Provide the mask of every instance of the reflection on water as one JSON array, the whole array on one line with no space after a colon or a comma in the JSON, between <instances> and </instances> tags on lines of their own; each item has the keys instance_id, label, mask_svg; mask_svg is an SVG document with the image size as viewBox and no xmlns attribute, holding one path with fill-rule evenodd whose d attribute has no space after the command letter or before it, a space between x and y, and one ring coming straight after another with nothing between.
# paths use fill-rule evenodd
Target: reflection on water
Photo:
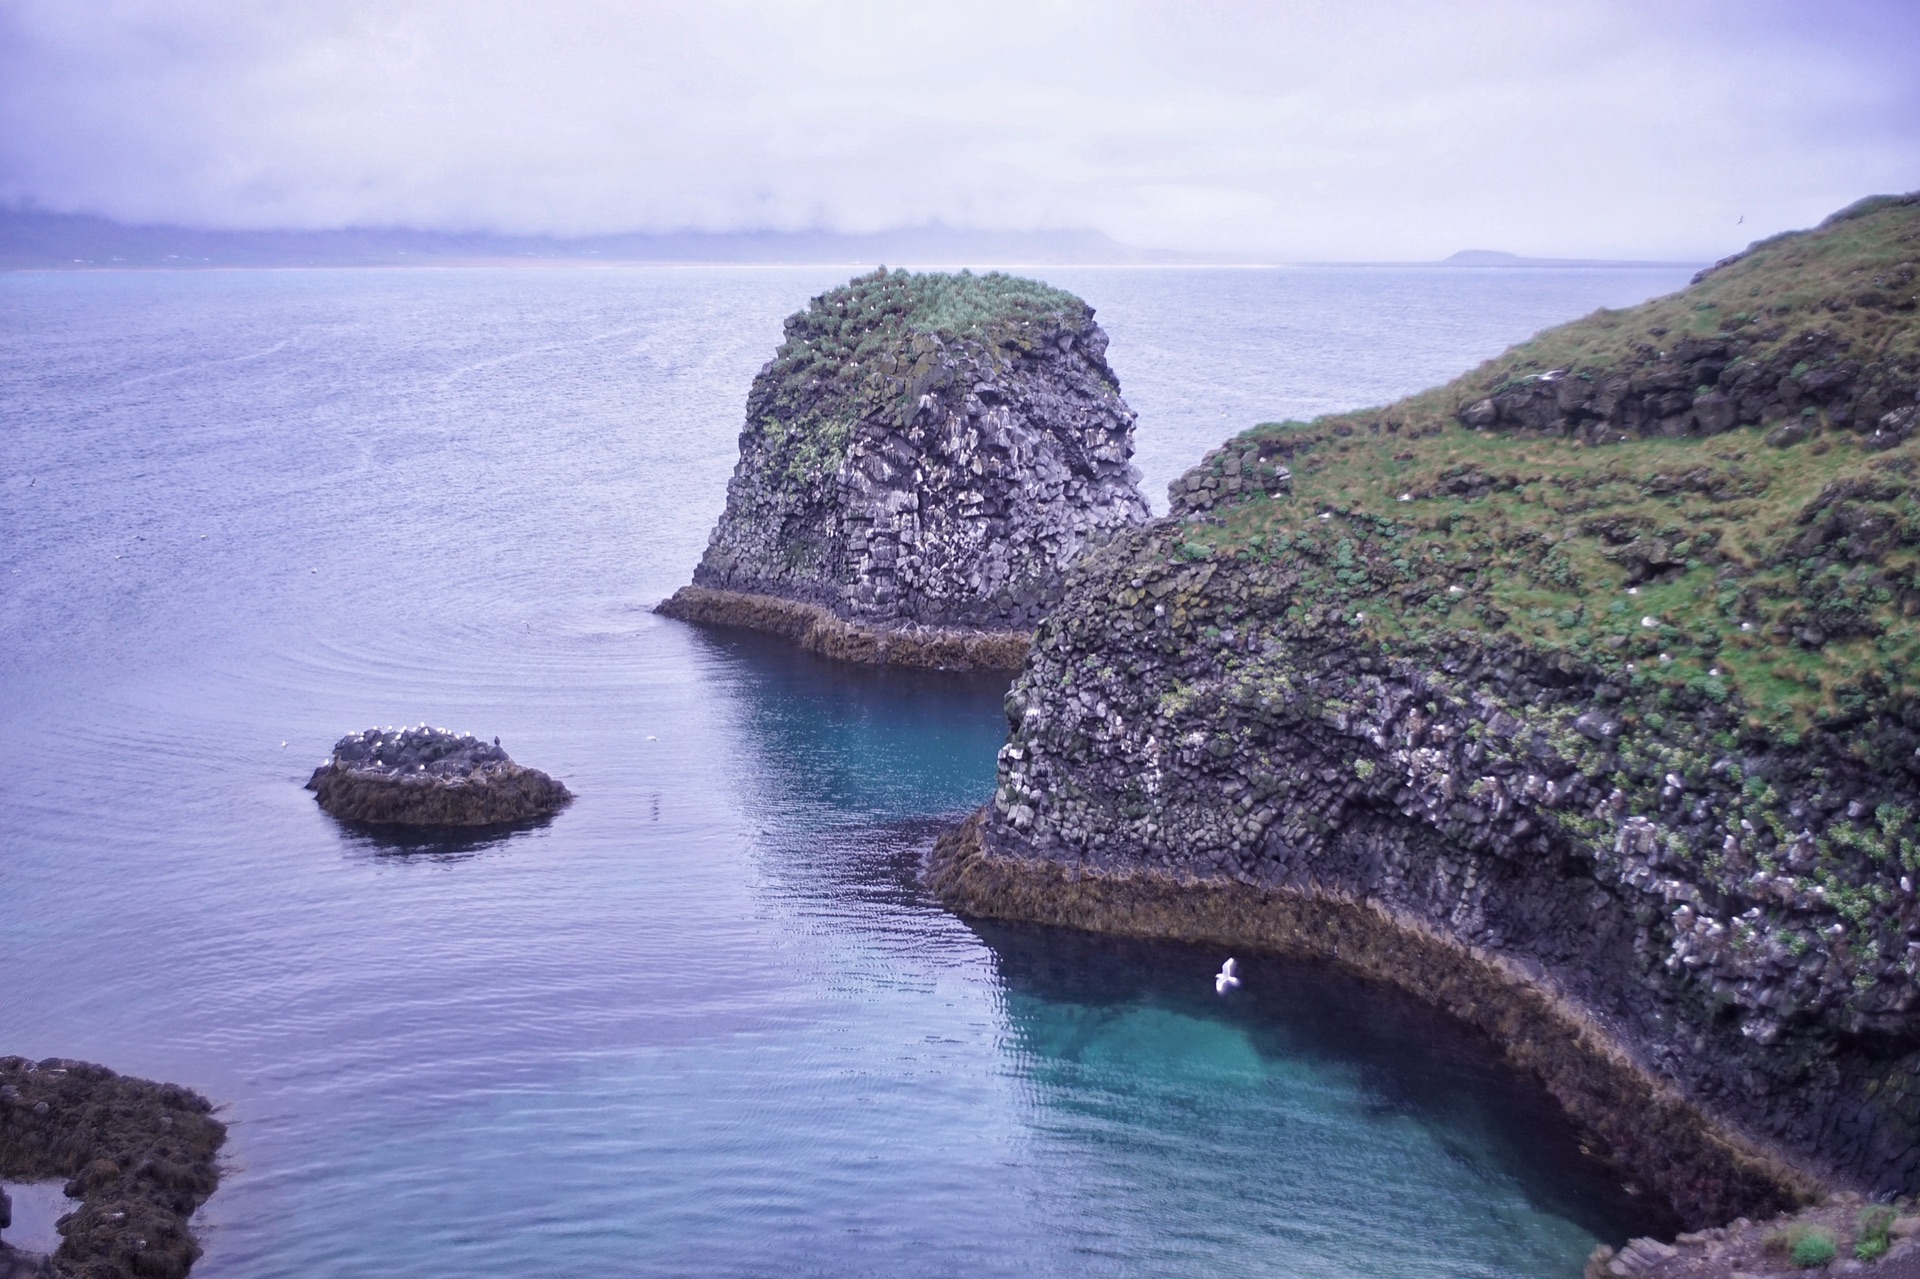
<instances>
[{"instance_id":1,"label":"reflection on water","mask_svg":"<svg viewBox=\"0 0 1920 1279\"><path fill-rule=\"evenodd\" d=\"M1543 1090L1514 1078L1488 1041L1415 1000L1322 964L1242 953L1243 987L1220 998L1210 984L1224 951L982 921L973 926L991 949L1036 1098L1050 1111L1080 1117L1058 1129L1115 1176L1125 1165L1129 1147L1177 1136L1193 1152L1188 1184L1169 1199L1179 1204L1234 1204L1245 1228L1270 1231L1295 1254L1351 1230L1358 1237L1400 1227L1431 1237L1434 1182L1451 1183L1460 1210L1498 1217L1507 1263L1523 1270L1572 1245L1574 1234L1669 1233L1679 1225L1662 1207L1634 1195L1599 1162L1581 1157L1579 1137ZM1455 1241L1464 1254L1484 1247L1463 1235ZM1243 1140L1250 1127L1264 1134L1257 1148Z\"/></svg>"},{"instance_id":2,"label":"reflection on water","mask_svg":"<svg viewBox=\"0 0 1920 1279\"><path fill-rule=\"evenodd\" d=\"M514 841L548 828L562 814L544 814L524 821L473 826L397 825L333 819L341 832L343 849L361 856L412 857L452 862L510 848Z\"/></svg>"},{"instance_id":3,"label":"reflection on water","mask_svg":"<svg viewBox=\"0 0 1920 1279\"><path fill-rule=\"evenodd\" d=\"M702 652L714 662L718 684L738 714L734 737L741 769L753 772L755 798L787 814L807 813L807 822L867 822L971 809L985 800L993 788L997 751L1007 732L1001 704L1012 678L1007 672L959 673L861 665L829 660L776 638L736 628L696 628Z\"/></svg>"}]
</instances>

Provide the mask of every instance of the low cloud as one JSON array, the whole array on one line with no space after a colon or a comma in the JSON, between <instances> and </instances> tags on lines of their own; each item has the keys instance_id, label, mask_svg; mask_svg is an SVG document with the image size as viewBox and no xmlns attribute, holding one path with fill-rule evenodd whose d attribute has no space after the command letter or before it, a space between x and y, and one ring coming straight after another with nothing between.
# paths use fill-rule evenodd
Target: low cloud
<instances>
[{"instance_id":1,"label":"low cloud","mask_svg":"<svg viewBox=\"0 0 1920 1279\"><path fill-rule=\"evenodd\" d=\"M687 230L874 230L934 222L990 230L1091 227L1138 245L1289 259L1430 258L1467 246L1556 255L1701 257L1819 216L1867 192L1920 187L1920 87L1905 62L1920 45L1920 7L1867 3L1606 3L1144 4L979 0L966 6L778 2L695 5L484 0L0 0L0 199L134 220L231 227L379 225L552 234Z\"/></svg>"}]
</instances>

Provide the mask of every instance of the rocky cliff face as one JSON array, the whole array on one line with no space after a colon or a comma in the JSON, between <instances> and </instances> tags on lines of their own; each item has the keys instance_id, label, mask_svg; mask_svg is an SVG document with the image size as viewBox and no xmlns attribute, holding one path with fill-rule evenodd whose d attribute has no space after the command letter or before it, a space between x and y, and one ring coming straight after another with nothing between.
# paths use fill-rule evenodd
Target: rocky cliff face
<instances>
[{"instance_id":1,"label":"rocky cliff face","mask_svg":"<svg viewBox=\"0 0 1920 1279\"><path fill-rule=\"evenodd\" d=\"M1174 513L1079 564L1007 701L1011 728L992 805L937 851L931 878L959 910L1321 953L1426 994L1487 1029L1553 1089L1610 1153L1697 1223L1781 1207L1837 1184L1882 1193L1920 1187L1920 687L1919 445L1904 437L1917 383L1911 259L1920 257L1920 205L1888 202L1807 235L1763 246L1676 297L1548 333L1458 383L1388 409L1248 432L1173 485ZM1709 348L1728 358L1685 402L1652 403L1649 378L1704 379ZM1713 331L1633 363L1647 336L1710 319ZM1750 405L1741 389L1788 357L1795 357ZM1586 375L1595 390L1563 401L1556 387ZM1787 331L1747 337L1749 310ZM1746 311L1725 315L1714 290L1736 290Z\"/></svg>"},{"instance_id":2,"label":"rocky cliff face","mask_svg":"<svg viewBox=\"0 0 1920 1279\"><path fill-rule=\"evenodd\" d=\"M694 576L695 588L797 602L866 628L953 628L1027 632L1059 596L1065 566L1091 541L1143 521L1148 513L1130 462L1133 420L1104 357L1107 339L1081 300L1040 284L997 275L920 275L882 270L815 299L787 322L785 342L754 382L726 507ZM698 611L696 591L678 602L682 613Z\"/></svg>"}]
</instances>

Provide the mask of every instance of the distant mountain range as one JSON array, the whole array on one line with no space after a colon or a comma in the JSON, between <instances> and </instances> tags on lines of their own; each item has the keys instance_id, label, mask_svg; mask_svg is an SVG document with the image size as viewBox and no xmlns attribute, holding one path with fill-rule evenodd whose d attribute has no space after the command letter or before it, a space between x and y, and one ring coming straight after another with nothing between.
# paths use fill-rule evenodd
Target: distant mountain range
<instances>
[{"instance_id":1,"label":"distant mountain range","mask_svg":"<svg viewBox=\"0 0 1920 1279\"><path fill-rule=\"evenodd\" d=\"M982 233L938 224L860 235L827 232L637 233L569 238L382 228L318 230L213 230L161 225L129 225L101 217L0 207L0 269L139 267L258 267L456 265L574 262L996 266L1129 265L1263 265L1258 260L1137 248L1090 229ZM1473 267L1641 267L1695 265L1678 263L1525 257L1492 250L1463 250L1437 263L1355 263L1350 265Z\"/></svg>"},{"instance_id":2,"label":"distant mountain range","mask_svg":"<svg viewBox=\"0 0 1920 1279\"><path fill-rule=\"evenodd\" d=\"M1013 265L1170 264L1184 260L1180 255L1137 249L1093 231L976 232L935 225L862 235L821 232L775 232L631 234L566 238L374 228L326 230L208 230L168 226L131 226L100 217L0 208L0 268L358 266L495 264L549 261L580 262Z\"/></svg>"}]
</instances>

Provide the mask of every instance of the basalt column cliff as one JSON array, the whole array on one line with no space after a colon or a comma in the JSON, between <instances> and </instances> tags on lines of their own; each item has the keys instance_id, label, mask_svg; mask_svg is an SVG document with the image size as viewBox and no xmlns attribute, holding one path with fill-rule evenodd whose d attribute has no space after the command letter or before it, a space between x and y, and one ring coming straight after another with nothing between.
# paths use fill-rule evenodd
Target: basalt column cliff
<instances>
[{"instance_id":1,"label":"basalt column cliff","mask_svg":"<svg viewBox=\"0 0 1920 1279\"><path fill-rule=\"evenodd\" d=\"M1089 544L1145 520L1148 510L1130 463L1133 417L1104 358L1107 338L1079 298L1034 282L998 275L888 273L883 269L821 296L787 321L785 342L754 382L726 507L692 581L659 610L687 620L742 625L789 635L812 648L847 659L952 668L1018 666L1036 622L1060 596L1065 568Z\"/></svg>"},{"instance_id":2,"label":"basalt column cliff","mask_svg":"<svg viewBox=\"0 0 1920 1279\"><path fill-rule=\"evenodd\" d=\"M959 911L1323 955L1423 994L1485 1029L1554 1092L1604 1150L1696 1224L1788 1207L1841 1188L1888 1196L1920 1189L1920 446L1914 435L1920 376L1920 200L1874 200L1710 269L1685 292L1548 331L1452 384L1387 408L1249 430L1174 484L1172 513L1080 562L1007 701L1011 727L993 803L936 847L929 877Z\"/></svg>"}]
</instances>

